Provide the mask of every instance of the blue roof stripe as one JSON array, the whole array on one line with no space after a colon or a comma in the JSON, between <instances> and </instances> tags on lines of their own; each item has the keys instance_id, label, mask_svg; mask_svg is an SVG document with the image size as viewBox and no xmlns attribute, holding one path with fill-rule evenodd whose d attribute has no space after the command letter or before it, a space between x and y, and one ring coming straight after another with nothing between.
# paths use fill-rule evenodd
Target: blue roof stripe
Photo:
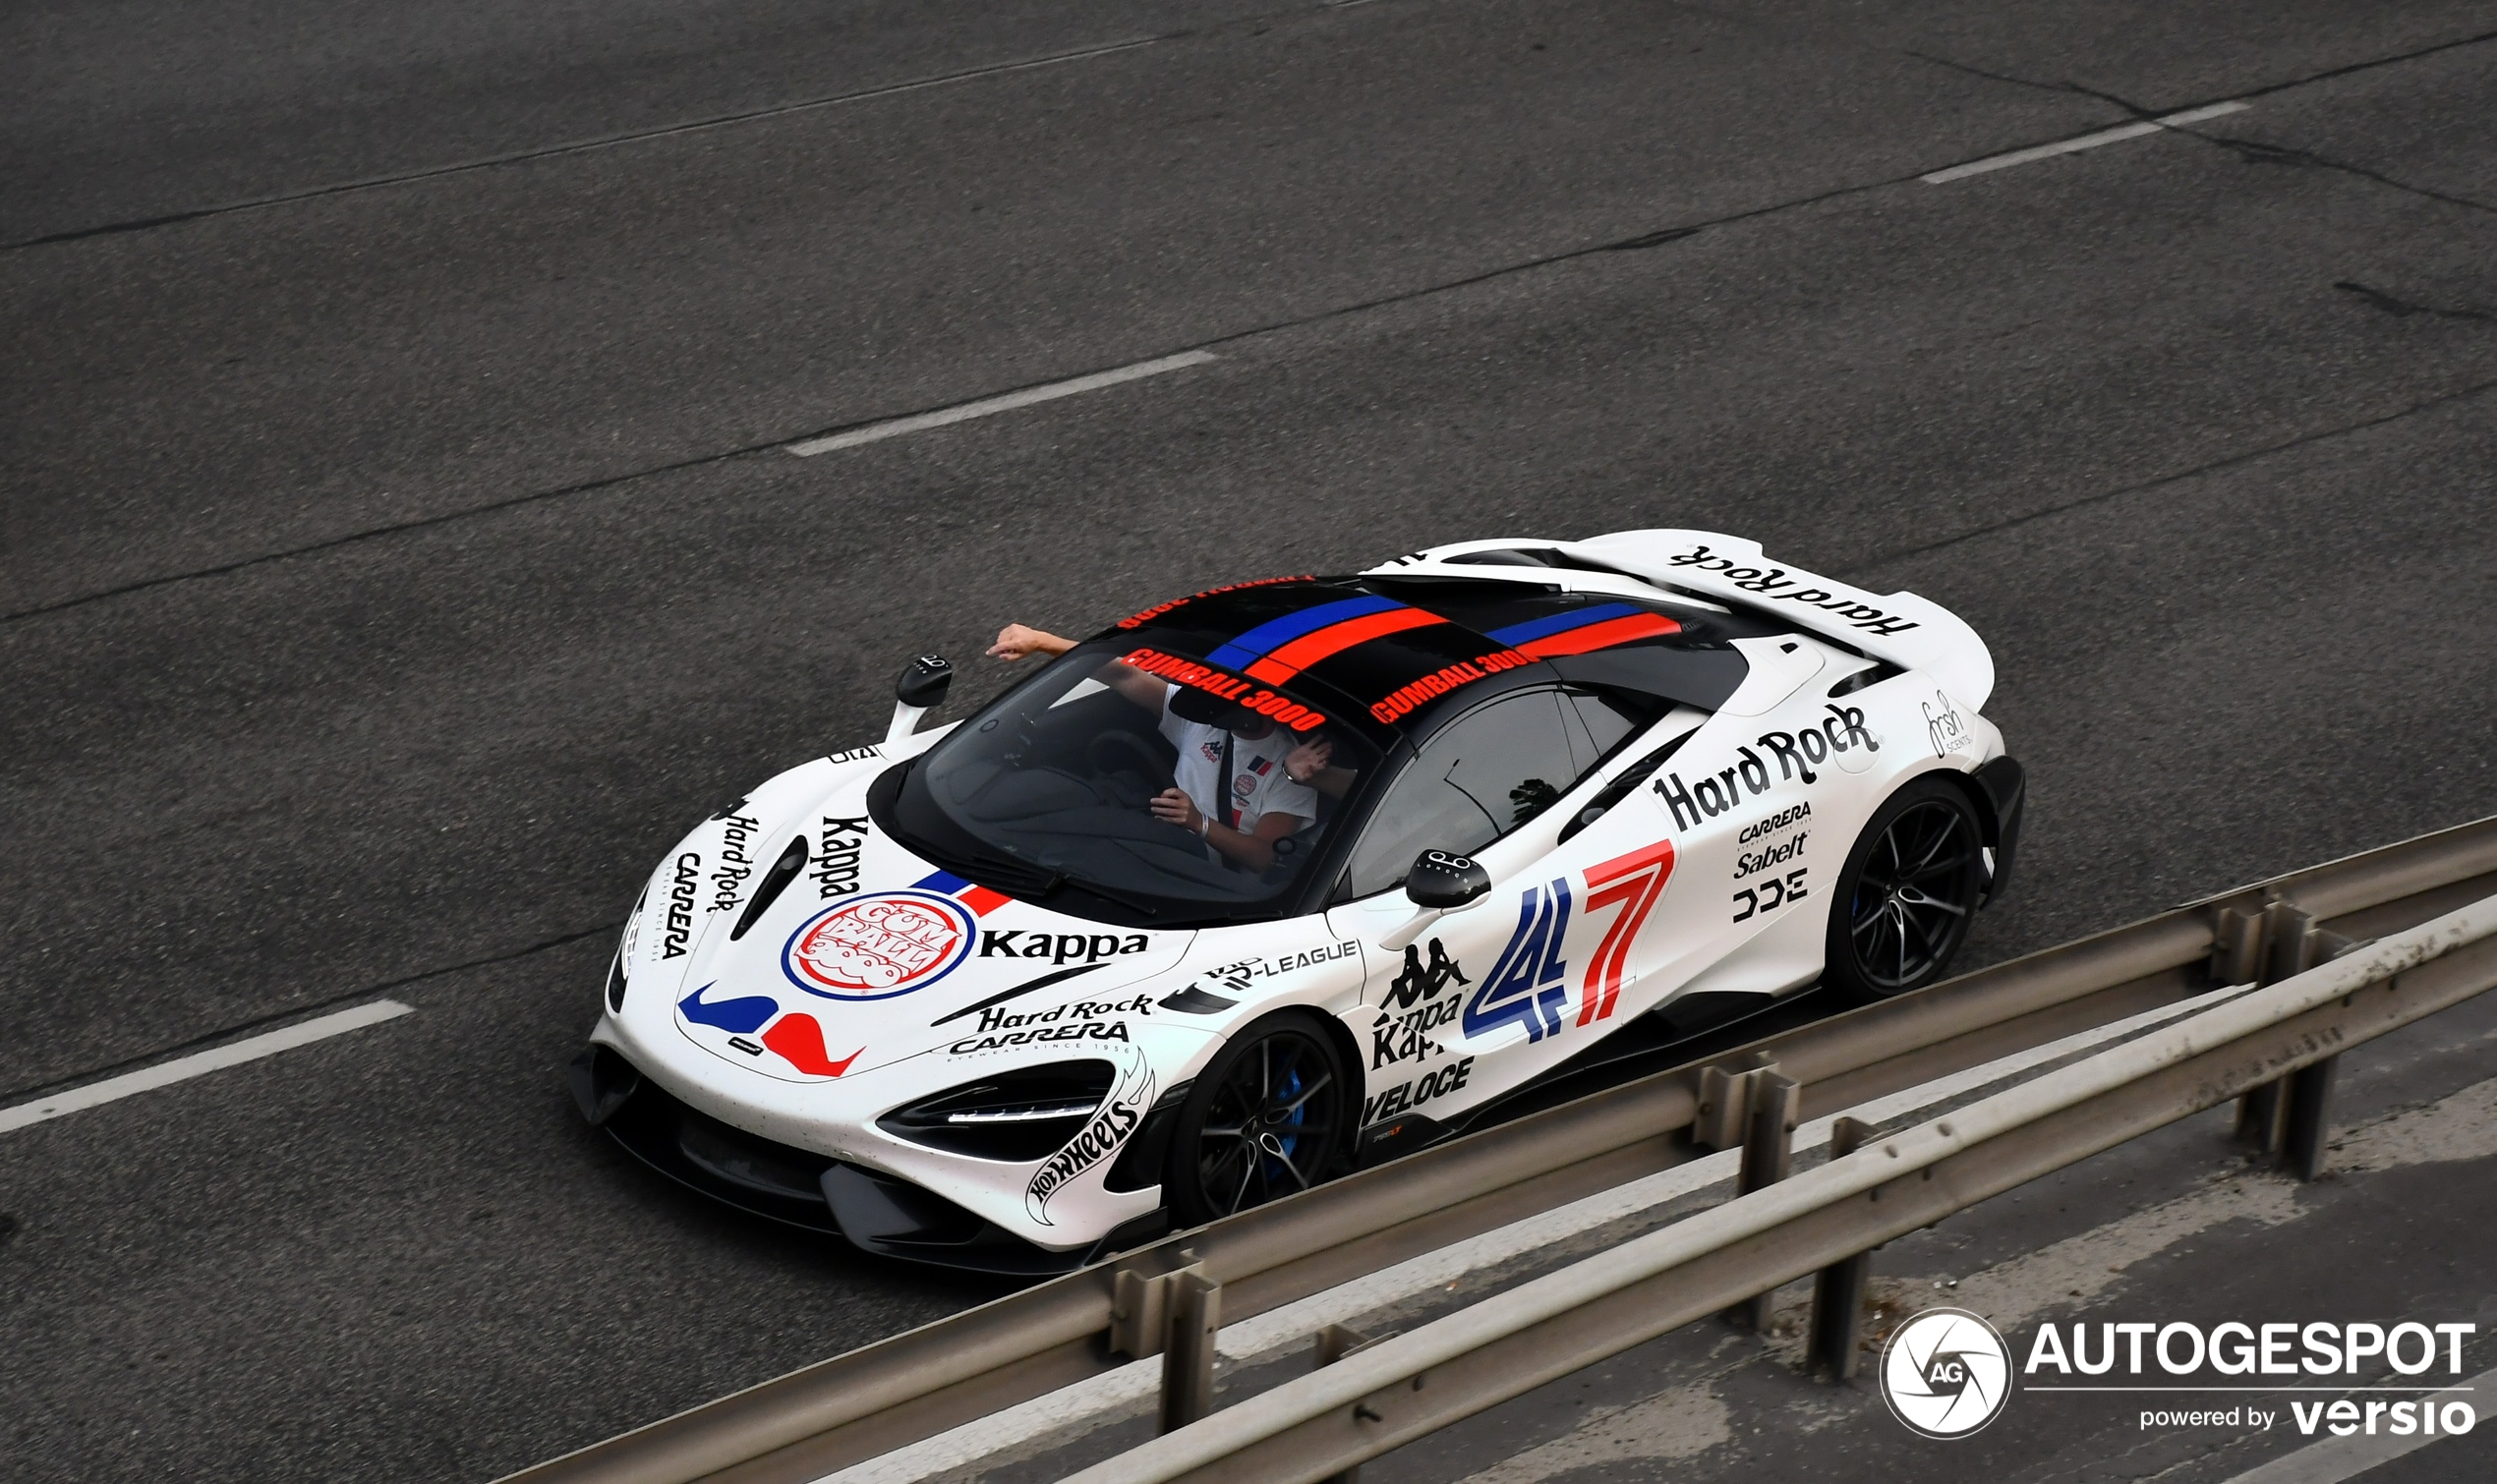
<instances>
[{"instance_id":1,"label":"blue roof stripe","mask_svg":"<svg viewBox=\"0 0 2497 1484\"><path fill-rule=\"evenodd\" d=\"M1320 604L1258 625L1213 651L1206 657L1209 662L1237 670L1285 644L1335 623L1408 606L1400 601L1379 596L1363 596Z\"/></svg>"},{"instance_id":2,"label":"blue roof stripe","mask_svg":"<svg viewBox=\"0 0 2497 1484\"><path fill-rule=\"evenodd\" d=\"M971 884L967 880L949 872L939 870L913 884L914 887L944 894L954 894Z\"/></svg>"},{"instance_id":3,"label":"blue roof stripe","mask_svg":"<svg viewBox=\"0 0 2497 1484\"><path fill-rule=\"evenodd\" d=\"M1559 613L1491 631L1485 636L1503 645L1514 646L1590 626L1597 623L1633 615L1646 611L1626 603L1608 603Z\"/></svg>"}]
</instances>

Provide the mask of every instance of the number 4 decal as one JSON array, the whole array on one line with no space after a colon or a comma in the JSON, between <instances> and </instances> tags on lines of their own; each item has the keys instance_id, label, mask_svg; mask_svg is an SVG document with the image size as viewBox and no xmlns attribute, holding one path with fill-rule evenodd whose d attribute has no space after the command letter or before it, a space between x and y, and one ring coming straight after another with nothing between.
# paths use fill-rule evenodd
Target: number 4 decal
<instances>
[{"instance_id":1,"label":"number 4 decal","mask_svg":"<svg viewBox=\"0 0 2497 1484\"><path fill-rule=\"evenodd\" d=\"M1630 946L1670 878L1675 856L1673 842L1669 840L1589 868L1584 876L1589 891L1585 908L1590 914L1617 903L1621 906L1586 971L1577 1022L1581 1027L1611 1016L1615 1010Z\"/></svg>"},{"instance_id":2,"label":"number 4 decal","mask_svg":"<svg viewBox=\"0 0 2497 1484\"><path fill-rule=\"evenodd\" d=\"M1518 924L1495 965L1467 1002L1463 1017L1464 1034L1471 1039L1513 1019L1523 1023L1532 1042L1561 1030L1560 1008L1567 997L1562 947L1571 913L1571 895L1566 879L1557 879L1541 888L1529 887L1522 893Z\"/></svg>"}]
</instances>

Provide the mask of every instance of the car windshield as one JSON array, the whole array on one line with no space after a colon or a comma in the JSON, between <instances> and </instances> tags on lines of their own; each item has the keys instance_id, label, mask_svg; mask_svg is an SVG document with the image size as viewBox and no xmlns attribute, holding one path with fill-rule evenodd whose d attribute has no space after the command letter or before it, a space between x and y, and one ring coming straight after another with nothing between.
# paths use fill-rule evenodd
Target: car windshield
<instances>
[{"instance_id":1,"label":"car windshield","mask_svg":"<svg viewBox=\"0 0 2497 1484\"><path fill-rule=\"evenodd\" d=\"M1092 916L1082 901L1056 899L1059 886L1074 885L1111 904L1111 914L1165 921L1261 915L1294 900L1352 795L1376 774L1377 755L1362 737L1331 722L1316 704L1156 652L1097 642L1080 646L955 729L914 767L896 803L905 838L947 866L978 873L1005 889L1050 897L1052 906Z\"/></svg>"}]
</instances>

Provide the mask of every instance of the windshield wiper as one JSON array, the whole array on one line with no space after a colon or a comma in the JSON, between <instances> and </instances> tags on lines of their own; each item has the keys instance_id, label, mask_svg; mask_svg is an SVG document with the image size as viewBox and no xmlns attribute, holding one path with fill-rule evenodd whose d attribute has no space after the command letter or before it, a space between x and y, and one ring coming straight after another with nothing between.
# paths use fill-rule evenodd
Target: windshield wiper
<instances>
[{"instance_id":1,"label":"windshield wiper","mask_svg":"<svg viewBox=\"0 0 2497 1484\"><path fill-rule=\"evenodd\" d=\"M968 859L975 868L984 870L1000 881L1014 884L1045 900L1071 885L1148 917L1160 917L1160 909L1142 899L1075 878L1021 856L1003 857L983 852L972 852Z\"/></svg>"},{"instance_id":2,"label":"windshield wiper","mask_svg":"<svg viewBox=\"0 0 2497 1484\"><path fill-rule=\"evenodd\" d=\"M1054 891L1064 879L1063 874L1022 857L971 850L961 858L974 870L1010 886L1041 895Z\"/></svg>"},{"instance_id":3,"label":"windshield wiper","mask_svg":"<svg viewBox=\"0 0 2497 1484\"><path fill-rule=\"evenodd\" d=\"M1112 888L1105 887L1085 880L1075 879L1060 874L1053 877L1053 885L1041 894L1048 895L1069 885L1126 907L1147 917L1157 917L1161 915L1160 909L1139 898Z\"/></svg>"}]
</instances>

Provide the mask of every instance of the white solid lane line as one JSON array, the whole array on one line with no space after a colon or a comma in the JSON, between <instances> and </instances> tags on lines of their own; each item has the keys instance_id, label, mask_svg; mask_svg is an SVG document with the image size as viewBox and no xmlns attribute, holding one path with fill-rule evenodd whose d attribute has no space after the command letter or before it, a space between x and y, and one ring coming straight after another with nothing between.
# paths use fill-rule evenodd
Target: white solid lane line
<instances>
[{"instance_id":1,"label":"white solid lane line","mask_svg":"<svg viewBox=\"0 0 2497 1484\"><path fill-rule=\"evenodd\" d=\"M407 1014L413 1007L395 1000L381 999L324 1015L280 1029L9 1107L0 1110L0 1133L243 1063Z\"/></svg>"},{"instance_id":2,"label":"white solid lane line","mask_svg":"<svg viewBox=\"0 0 2497 1484\"><path fill-rule=\"evenodd\" d=\"M1205 351L1194 350L956 405L940 410L862 426L820 437L785 444L787 452L804 458L908 433L992 415L1211 362L1219 358Z\"/></svg>"},{"instance_id":3,"label":"white solid lane line","mask_svg":"<svg viewBox=\"0 0 2497 1484\"><path fill-rule=\"evenodd\" d=\"M2439 1433L2396 1436L2388 1432L2325 1438L2233 1477L2227 1484L2337 1484L2398 1456L2452 1436L2440 1429ZM2444 1390L2456 1392L2483 1391L2497 1384L2497 1369L2491 1369ZM2363 1401L2370 1393L2365 1387L2348 1391L2349 1398Z\"/></svg>"},{"instance_id":4,"label":"white solid lane line","mask_svg":"<svg viewBox=\"0 0 2497 1484\"><path fill-rule=\"evenodd\" d=\"M2173 128L2245 110L2251 106L2245 102L2233 100L2174 113L2059 142L1982 158L1922 176L1923 182L1939 185L1981 174L2157 133Z\"/></svg>"}]
</instances>

